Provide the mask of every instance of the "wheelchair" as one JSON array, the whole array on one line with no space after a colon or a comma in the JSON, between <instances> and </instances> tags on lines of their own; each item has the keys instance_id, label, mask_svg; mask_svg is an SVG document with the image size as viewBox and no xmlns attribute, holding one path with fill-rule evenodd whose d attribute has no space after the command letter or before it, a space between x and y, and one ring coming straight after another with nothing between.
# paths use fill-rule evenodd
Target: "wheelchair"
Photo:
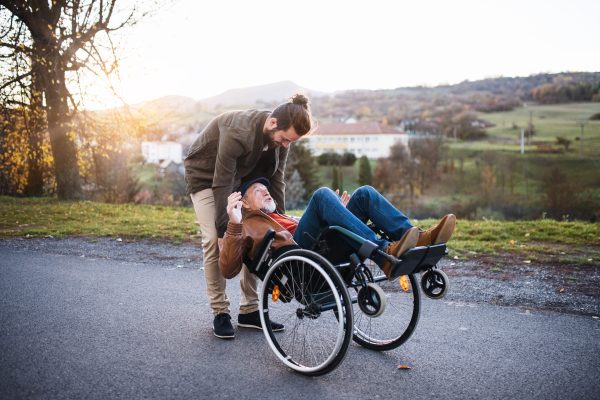
<instances>
[{"instance_id":1,"label":"wheelchair","mask_svg":"<svg viewBox=\"0 0 600 400\"><path fill-rule=\"evenodd\" d=\"M373 243L341 227L333 226L319 230L316 238L304 233L311 242L309 249L301 249L297 246L283 246L271 252L271 246L276 232L270 229L261 242L253 260L243 260L249 270L263 281L259 297L259 312L264 334L270 347L283 363L299 373L310 376L324 375L334 370L345 358L353 341L366 348L378 351L392 350L406 342L415 330L419 319L421 303L419 286L425 295L434 299L442 298L448 290L448 277L436 267L440 259L449 253L445 244L413 248L404 253L401 259L385 254ZM373 257L385 257L393 264L391 281L373 261ZM285 331L275 333L271 330L270 319L285 324ZM380 237L389 240L383 232L369 225ZM424 272L419 285L416 274Z\"/></svg>"}]
</instances>

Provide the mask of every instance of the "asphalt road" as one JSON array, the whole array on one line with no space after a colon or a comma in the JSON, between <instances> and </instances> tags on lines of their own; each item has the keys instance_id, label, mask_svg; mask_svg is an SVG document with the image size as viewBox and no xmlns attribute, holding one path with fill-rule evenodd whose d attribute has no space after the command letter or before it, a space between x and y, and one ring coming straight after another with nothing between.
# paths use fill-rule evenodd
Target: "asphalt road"
<instances>
[{"instance_id":1,"label":"asphalt road","mask_svg":"<svg viewBox=\"0 0 600 400\"><path fill-rule=\"evenodd\" d=\"M144 263L30 251L2 246L0 257L0 398L76 399L141 398L254 398L258 397L302 399L340 398L543 399L600 399L600 319L584 316L542 312L474 303L425 299L418 329L407 343L395 351L376 353L353 344L345 361L332 374L315 378L304 377L284 367L271 351L261 331L240 329L234 341L224 341L213 337L212 316L206 304L203 271L197 268L179 268L167 262ZM238 281L231 281L229 289L236 321L239 290ZM409 365L411 370L397 370L398 365Z\"/></svg>"}]
</instances>

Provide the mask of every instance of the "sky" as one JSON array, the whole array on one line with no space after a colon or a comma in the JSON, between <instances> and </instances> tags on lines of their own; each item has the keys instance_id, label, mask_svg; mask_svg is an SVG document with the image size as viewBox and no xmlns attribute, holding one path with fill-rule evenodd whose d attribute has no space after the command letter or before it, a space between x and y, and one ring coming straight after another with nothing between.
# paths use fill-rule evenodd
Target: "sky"
<instances>
[{"instance_id":1,"label":"sky","mask_svg":"<svg viewBox=\"0 0 600 400\"><path fill-rule=\"evenodd\" d=\"M351 89L388 89L406 86L449 84L498 76L526 76L534 73L572 71L600 71L600 48L598 40L598 17L600 13L600 0L540 1L535 0L471 1L327 1L223 1L179 0L132 28L126 35L126 57L122 65L122 90L125 101L132 103L154 99L167 95L183 95L199 100L232 89L289 80L309 89L328 92Z\"/></svg>"}]
</instances>

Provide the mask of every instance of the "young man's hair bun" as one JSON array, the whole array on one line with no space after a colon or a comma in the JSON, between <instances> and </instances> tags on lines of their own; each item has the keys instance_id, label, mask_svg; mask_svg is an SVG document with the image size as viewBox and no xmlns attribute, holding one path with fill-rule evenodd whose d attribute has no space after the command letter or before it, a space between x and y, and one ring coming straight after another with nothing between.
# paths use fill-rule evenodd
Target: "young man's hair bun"
<instances>
[{"instance_id":1,"label":"young man's hair bun","mask_svg":"<svg viewBox=\"0 0 600 400\"><path fill-rule=\"evenodd\" d=\"M290 101L281 104L271 113L270 117L277 119L277 125L276 129L286 131L292 126L293 126L298 136L303 136L309 133L312 129L311 112L309 106L309 101L308 97L299 93L297 93L289 98Z\"/></svg>"},{"instance_id":2,"label":"young man's hair bun","mask_svg":"<svg viewBox=\"0 0 600 400\"><path fill-rule=\"evenodd\" d=\"M307 109L308 109L309 100L307 97L302 94L297 93L299 94L294 94L290 99L293 104L300 105Z\"/></svg>"}]
</instances>

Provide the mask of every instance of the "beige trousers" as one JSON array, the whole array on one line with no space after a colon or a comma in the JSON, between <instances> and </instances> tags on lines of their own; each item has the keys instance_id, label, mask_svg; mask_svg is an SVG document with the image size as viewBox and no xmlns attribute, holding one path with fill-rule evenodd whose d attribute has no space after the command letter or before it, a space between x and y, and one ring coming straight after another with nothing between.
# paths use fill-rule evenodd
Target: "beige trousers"
<instances>
[{"instance_id":1,"label":"beige trousers","mask_svg":"<svg viewBox=\"0 0 600 400\"><path fill-rule=\"evenodd\" d=\"M221 313L230 313L230 302L226 292L226 280L222 275L218 267L219 253L217 233L215 222L215 208L212 189L205 189L191 195L192 202L201 228L204 266L204 270L206 282L207 294L209 305L215 316ZM239 314L247 314L258 310L258 285L259 279L249 271L244 264L240 273L241 300Z\"/></svg>"}]
</instances>

